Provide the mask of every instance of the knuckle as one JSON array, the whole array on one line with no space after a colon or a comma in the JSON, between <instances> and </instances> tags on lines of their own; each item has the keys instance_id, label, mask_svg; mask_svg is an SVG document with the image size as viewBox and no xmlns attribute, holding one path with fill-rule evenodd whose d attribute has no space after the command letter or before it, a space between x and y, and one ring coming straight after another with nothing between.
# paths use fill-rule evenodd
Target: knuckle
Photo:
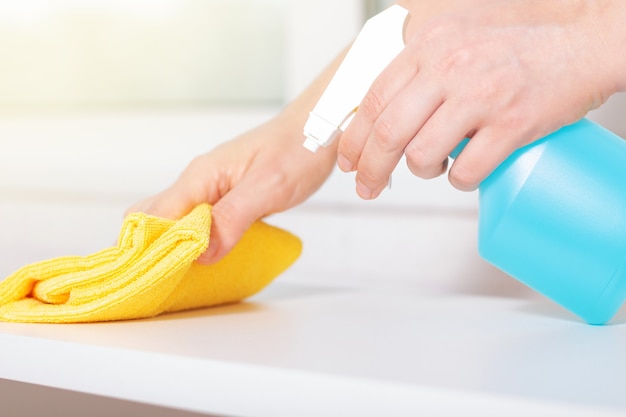
<instances>
[{"instance_id":1,"label":"knuckle","mask_svg":"<svg viewBox=\"0 0 626 417\"><path fill-rule=\"evenodd\" d=\"M285 168L278 160L274 165L255 170L253 174L257 179L257 183L262 190L282 191L291 186L294 181Z\"/></svg>"},{"instance_id":2,"label":"knuckle","mask_svg":"<svg viewBox=\"0 0 626 417\"><path fill-rule=\"evenodd\" d=\"M187 199L190 203L197 204L205 202L214 203L216 191L219 196L219 181L212 181L211 171L208 169L210 165L209 161L206 155L201 155L193 158L172 186L168 190L169 193Z\"/></svg>"},{"instance_id":3,"label":"knuckle","mask_svg":"<svg viewBox=\"0 0 626 417\"><path fill-rule=\"evenodd\" d=\"M221 227L226 229L230 229L237 225L241 216L240 209L239 205L232 203L225 199L219 201L219 203L214 205L212 209L212 216L219 220Z\"/></svg>"},{"instance_id":4,"label":"knuckle","mask_svg":"<svg viewBox=\"0 0 626 417\"><path fill-rule=\"evenodd\" d=\"M525 113L518 111L507 112L501 116L500 124L505 127L505 129L511 132L516 132L516 134L523 136L526 134L529 129L528 119L522 115Z\"/></svg>"},{"instance_id":5,"label":"knuckle","mask_svg":"<svg viewBox=\"0 0 626 417\"><path fill-rule=\"evenodd\" d=\"M194 157L190 162L187 167L183 172L183 175L190 176L198 176L202 174L206 168L206 163L207 163L205 155L200 155Z\"/></svg>"},{"instance_id":6,"label":"knuckle","mask_svg":"<svg viewBox=\"0 0 626 417\"><path fill-rule=\"evenodd\" d=\"M453 49L449 49L443 53L440 59L435 63L434 68L436 72L444 74L449 73L455 73L463 71L471 65L475 58L473 51L469 48L455 48Z\"/></svg>"},{"instance_id":7,"label":"knuckle","mask_svg":"<svg viewBox=\"0 0 626 417\"><path fill-rule=\"evenodd\" d=\"M405 151L406 162L409 169L415 176L425 179L431 179L439 176L444 172L447 167L447 158L443 161L425 153L421 146L414 144L410 144Z\"/></svg>"},{"instance_id":8,"label":"knuckle","mask_svg":"<svg viewBox=\"0 0 626 417\"><path fill-rule=\"evenodd\" d=\"M384 93L373 86L363 99L361 104L359 110L365 118L371 121L375 121L385 108L384 101Z\"/></svg>"},{"instance_id":9,"label":"knuckle","mask_svg":"<svg viewBox=\"0 0 626 417\"><path fill-rule=\"evenodd\" d=\"M272 190L272 193L275 194L274 201L278 201L289 200L288 196L290 195L290 192L294 187L291 176L281 169L276 169L278 170L273 170L268 174L266 179L267 189Z\"/></svg>"},{"instance_id":10,"label":"knuckle","mask_svg":"<svg viewBox=\"0 0 626 417\"><path fill-rule=\"evenodd\" d=\"M380 187L381 181L378 175L370 170L366 169L361 169L358 173L358 181L372 189L376 189Z\"/></svg>"},{"instance_id":11,"label":"knuckle","mask_svg":"<svg viewBox=\"0 0 626 417\"><path fill-rule=\"evenodd\" d=\"M439 39L447 39L447 34L451 29L451 23L446 19L438 19L430 22L423 27L421 35L421 42L427 45L431 45L434 43L438 43Z\"/></svg>"},{"instance_id":12,"label":"knuckle","mask_svg":"<svg viewBox=\"0 0 626 417\"><path fill-rule=\"evenodd\" d=\"M373 134L378 144L382 149L384 151L389 151L397 149L397 139L394 133L393 125L390 121L386 119L381 117L374 123L373 128Z\"/></svg>"},{"instance_id":13,"label":"knuckle","mask_svg":"<svg viewBox=\"0 0 626 417\"><path fill-rule=\"evenodd\" d=\"M490 109L510 110L512 115L515 111L513 110L523 103L522 97L524 96L526 89L524 85L525 83L520 72L508 66L502 66L498 68L493 68L483 73L482 76L478 77L470 90L470 95L469 99L473 100Z\"/></svg>"},{"instance_id":14,"label":"knuckle","mask_svg":"<svg viewBox=\"0 0 626 417\"><path fill-rule=\"evenodd\" d=\"M469 170L463 165L457 162L455 162L452 166L449 172L449 180L452 185L459 190L468 191L475 189L479 183L480 183L481 179L475 171Z\"/></svg>"},{"instance_id":15,"label":"knuckle","mask_svg":"<svg viewBox=\"0 0 626 417\"><path fill-rule=\"evenodd\" d=\"M473 91L474 95L473 100L484 105L490 105L490 107L497 105L503 106L507 105L510 100L509 96L509 90L508 90L502 86L511 85L510 83L506 82L502 76L495 76L491 77L484 77L478 82L477 82Z\"/></svg>"}]
</instances>

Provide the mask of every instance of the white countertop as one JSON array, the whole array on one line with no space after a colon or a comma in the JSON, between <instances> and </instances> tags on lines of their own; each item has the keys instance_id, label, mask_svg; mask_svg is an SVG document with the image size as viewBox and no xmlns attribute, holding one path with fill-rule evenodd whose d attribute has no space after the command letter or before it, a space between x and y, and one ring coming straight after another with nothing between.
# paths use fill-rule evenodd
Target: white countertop
<instances>
[{"instance_id":1,"label":"white countertop","mask_svg":"<svg viewBox=\"0 0 626 417\"><path fill-rule=\"evenodd\" d=\"M626 345L626 315L621 314L612 326L596 327L581 324L546 301L440 294L315 287L277 282L247 303L164 316L148 320L82 325L0 324L0 378L9 379L200 412L238 416L399 415L495 415L606 416L626 413L626 361L624 353Z\"/></svg>"}]
</instances>

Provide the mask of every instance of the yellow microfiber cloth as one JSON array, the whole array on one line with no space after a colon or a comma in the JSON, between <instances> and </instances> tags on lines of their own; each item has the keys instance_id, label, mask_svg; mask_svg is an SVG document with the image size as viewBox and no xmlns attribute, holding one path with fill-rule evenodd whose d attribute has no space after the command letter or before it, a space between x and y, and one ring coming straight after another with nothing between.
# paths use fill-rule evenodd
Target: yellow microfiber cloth
<instances>
[{"instance_id":1,"label":"yellow microfiber cloth","mask_svg":"<svg viewBox=\"0 0 626 417\"><path fill-rule=\"evenodd\" d=\"M116 246L85 257L63 257L40 262L23 267L0 283L0 320L22 322L77 323L145 318L164 313L217 305L239 301L260 291L297 259L301 251L301 241L289 232L259 221L253 224L233 250L217 263L210 265L203 265L193 262L207 249L211 222L210 205L201 204L179 221L168 220L141 213L133 213L126 217Z\"/></svg>"}]
</instances>

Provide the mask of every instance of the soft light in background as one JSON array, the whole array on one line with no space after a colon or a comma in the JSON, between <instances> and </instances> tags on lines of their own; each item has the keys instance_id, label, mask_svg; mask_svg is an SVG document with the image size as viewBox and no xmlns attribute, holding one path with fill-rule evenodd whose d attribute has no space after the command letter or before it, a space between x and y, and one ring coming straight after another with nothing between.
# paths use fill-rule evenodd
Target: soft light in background
<instances>
[{"instance_id":1,"label":"soft light in background","mask_svg":"<svg viewBox=\"0 0 626 417\"><path fill-rule=\"evenodd\" d=\"M92 107L229 104L236 103L277 103L284 97L286 27L285 6L278 1L202 0L24 0L0 2L0 48L3 52L3 63L0 67L0 103L3 110Z\"/></svg>"},{"instance_id":2,"label":"soft light in background","mask_svg":"<svg viewBox=\"0 0 626 417\"><path fill-rule=\"evenodd\" d=\"M297 0L26 0L16 1L2 0L0 4L0 49L4 58L0 70L0 111L184 105L250 105L282 103L297 92L353 35L366 15L385 6L381 1L328 1L308 2Z\"/></svg>"}]
</instances>

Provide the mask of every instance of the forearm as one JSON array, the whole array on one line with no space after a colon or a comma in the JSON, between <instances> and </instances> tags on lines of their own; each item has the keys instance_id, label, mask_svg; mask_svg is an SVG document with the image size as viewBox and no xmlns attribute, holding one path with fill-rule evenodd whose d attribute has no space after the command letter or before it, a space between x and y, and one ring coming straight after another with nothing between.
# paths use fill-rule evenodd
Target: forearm
<instances>
[{"instance_id":1,"label":"forearm","mask_svg":"<svg viewBox=\"0 0 626 417\"><path fill-rule=\"evenodd\" d=\"M347 47L330 63L304 91L286 106L284 110L277 115L271 122L280 129L287 137L304 142L303 128L310 112L314 107L328 85L342 61L347 51ZM334 160L336 152L336 144L331 144L328 151L320 152Z\"/></svg>"},{"instance_id":2,"label":"forearm","mask_svg":"<svg viewBox=\"0 0 626 417\"><path fill-rule=\"evenodd\" d=\"M431 19L440 15L465 9L472 9L493 1L494 0L398 0L394 3L409 10L411 14L412 25L417 26L421 26Z\"/></svg>"}]
</instances>

